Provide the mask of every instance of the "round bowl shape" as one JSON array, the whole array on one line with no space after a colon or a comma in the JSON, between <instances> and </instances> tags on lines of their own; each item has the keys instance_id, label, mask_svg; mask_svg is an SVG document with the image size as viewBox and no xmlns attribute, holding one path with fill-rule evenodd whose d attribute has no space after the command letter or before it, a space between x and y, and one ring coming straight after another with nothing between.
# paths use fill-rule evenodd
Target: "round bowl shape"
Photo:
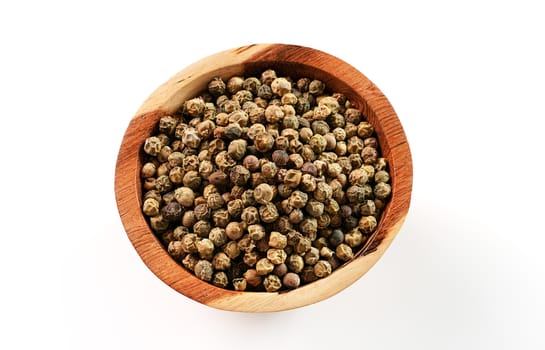
<instances>
[{"instance_id":1,"label":"round bowl shape","mask_svg":"<svg viewBox=\"0 0 545 350\"><path fill-rule=\"evenodd\" d=\"M409 208L412 186L412 164L409 146L401 124L389 101L371 81L349 64L331 55L311 48L284 44L256 44L232 49L209 56L187 67L158 88L144 103L130 122L123 139L117 159L115 178L115 191L119 213L129 239L144 262L154 274L175 290L200 303L224 310L251 312L267 312L285 310L312 304L336 294L354 282L367 272L383 254L401 227ZM142 212L142 196L140 170L142 163L142 143L153 131L156 124L161 117L175 112L185 100L196 96L206 89L207 83L214 77L219 76L226 80L234 75L245 76L255 75L268 68L276 70L279 76L289 76L293 78L307 77L322 80L331 92L342 92L364 115L375 128L383 156L387 158L391 176L392 196L373 235L351 261L338 268L329 276L293 290L281 292L238 292L219 288L200 280L170 257L165 248L150 229Z\"/></svg>"}]
</instances>

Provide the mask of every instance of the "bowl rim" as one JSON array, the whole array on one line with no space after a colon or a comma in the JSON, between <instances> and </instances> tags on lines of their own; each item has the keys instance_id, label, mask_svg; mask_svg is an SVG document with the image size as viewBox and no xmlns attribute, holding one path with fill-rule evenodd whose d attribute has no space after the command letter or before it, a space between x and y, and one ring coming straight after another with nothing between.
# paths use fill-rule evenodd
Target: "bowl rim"
<instances>
[{"instance_id":1,"label":"bowl rim","mask_svg":"<svg viewBox=\"0 0 545 350\"><path fill-rule=\"evenodd\" d=\"M330 54L308 47L283 44L255 44L219 52L204 58L180 71L159 87L150 95L130 121L119 149L115 172L115 193L119 214L128 238L147 267L160 279L175 290L200 303L224 310L254 312L280 311L312 304L336 294L350 285L366 273L383 254L401 227L409 209L412 187L412 162L408 141L396 113L386 97L368 78L349 64ZM379 143L384 156L388 159L391 175L392 195L373 235L354 258L337 269L329 276L293 290L277 292L239 292L223 289L200 280L170 257L165 248L149 227L141 211L142 195L140 176L142 142L152 131L160 117L174 112L184 100L195 96L205 89L203 83L218 75L226 79L231 76L256 72L265 67L269 67L283 71L295 68L305 76L311 71L310 77L323 80L332 92L341 90L363 113L376 130Z\"/></svg>"}]
</instances>

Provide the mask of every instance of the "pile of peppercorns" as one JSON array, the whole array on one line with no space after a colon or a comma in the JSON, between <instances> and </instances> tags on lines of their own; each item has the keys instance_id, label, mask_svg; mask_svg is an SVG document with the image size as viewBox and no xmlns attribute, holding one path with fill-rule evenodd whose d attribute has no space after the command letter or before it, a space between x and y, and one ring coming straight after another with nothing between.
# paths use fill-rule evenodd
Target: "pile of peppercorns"
<instances>
[{"instance_id":1,"label":"pile of peppercorns","mask_svg":"<svg viewBox=\"0 0 545 350\"><path fill-rule=\"evenodd\" d=\"M143 212L149 219L150 226L165 245L170 255L200 279L222 288L271 292L298 287L329 275L344 262L350 261L374 231L391 192L386 160L379 155L378 143L372 126L342 93L327 94L324 82L303 77L295 81L287 77L278 77L273 69L263 71L260 78L231 77L226 83L219 76L210 81L205 92L185 102L178 112L161 118L154 134L143 143Z\"/></svg>"}]
</instances>

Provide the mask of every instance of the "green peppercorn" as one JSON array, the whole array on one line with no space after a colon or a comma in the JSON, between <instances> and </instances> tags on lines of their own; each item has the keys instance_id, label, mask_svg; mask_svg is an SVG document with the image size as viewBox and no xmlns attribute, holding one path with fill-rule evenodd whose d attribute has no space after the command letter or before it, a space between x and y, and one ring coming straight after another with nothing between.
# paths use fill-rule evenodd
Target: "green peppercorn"
<instances>
[{"instance_id":1,"label":"green peppercorn","mask_svg":"<svg viewBox=\"0 0 545 350\"><path fill-rule=\"evenodd\" d=\"M214 96L219 96L224 94L226 89L226 85L223 80L219 77L214 77L208 84L207 88L209 93L213 95Z\"/></svg>"},{"instance_id":2,"label":"green peppercorn","mask_svg":"<svg viewBox=\"0 0 545 350\"><path fill-rule=\"evenodd\" d=\"M273 292L277 291L282 287L282 283L279 277L273 274L270 274L265 277L263 281L263 285L266 291L269 292Z\"/></svg>"},{"instance_id":3,"label":"green peppercorn","mask_svg":"<svg viewBox=\"0 0 545 350\"><path fill-rule=\"evenodd\" d=\"M261 184L254 188L254 197L257 203L264 204L271 202L274 196L274 192L272 187L268 184L264 183Z\"/></svg>"},{"instance_id":4,"label":"green peppercorn","mask_svg":"<svg viewBox=\"0 0 545 350\"><path fill-rule=\"evenodd\" d=\"M223 247L223 252L231 259L235 259L241 254L240 250L236 241L228 241Z\"/></svg>"},{"instance_id":5,"label":"green peppercorn","mask_svg":"<svg viewBox=\"0 0 545 350\"><path fill-rule=\"evenodd\" d=\"M340 259L344 261L346 261L350 260L354 257L352 249L349 245L342 243L336 247L336 256Z\"/></svg>"},{"instance_id":6,"label":"green peppercorn","mask_svg":"<svg viewBox=\"0 0 545 350\"><path fill-rule=\"evenodd\" d=\"M274 248L281 249L285 248L287 244L287 237L279 232L276 231L272 231L270 235L268 243L270 247Z\"/></svg>"},{"instance_id":7,"label":"green peppercorn","mask_svg":"<svg viewBox=\"0 0 545 350\"><path fill-rule=\"evenodd\" d=\"M231 265L231 259L223 252L217 252L213 257L212 261L212 265L215 270L219 270L224 271L229 269Z\"/></svg>"},{"instance_id":8,"label":"green peppercorn","mask_svg":"<svg viewBox=\"0 0 545 350\"><path fill-rule=\"evenodd\" d=\"M144 148L144 152L152 156L157 156L163 146L163 145L161 141L158 137L154 136L153 136L146 139L144 145L143 150Z\"/></svg>"},{"instance_id":9,"label":"green peppercorn","mask_svg":"<svg viewBox=\"0 0 545 350\"><path fill-rule=\"evenodd\" d=\"M160 206L159 202L155 199L153 198L149 198L144 201L143 206L143 212L148 216L155 216L159 214L159 210Z\"/></svg>"},{"instance_id":10,"label":"green peppercorn","mask_svg":"<svg viewBox=\"0 0 545 350\"><path fill-rule=\"evenodd\" d=\"M274 264L267 258L263 258L256 262L256 268L257 274L263 276L268 274L272 272L274 268Z\"/></svg>"},{"instance_id":11,"label":"green peppercorn","mask_svg":"<svg viewBox=\"0 0 545 350\"><path fill-rule=\"evenodd\" d=\"M348 244L351 248L355 248L361 245L363 241L363 236L360 231L359 229L355 228L350 231L344 235L344 243Z\"/></svg>"},{"instance_id":12,"label":"green peppercorn","mask_svg":"<svg viewBox=\"0 0 545 350\"><path fill-rule=\"evenodd\" d=\"M228 153L233 159L238 160L242 159L244 156L246 152L247 144L246 140L242 139L237 139L239 140L234 140L229 144L228 149Z\"/></svg>"},{"instance_id":13,"label":"green peppercorn","mask_svg":"<svg viewBox=\"0 0 545 350\"><path fill-rule=\"evenodd\" d=\"M225 231L227 236L232 240L237 240L242 237L243 233L243 231L240 225L240 223L236 222L231 222L226 226Z\"/></svg>"},{"instance_id":14,"label":"green peppercorn","mask_svg":"<svg viewBox=\"0 0 545 350\"><path fill-rule=\"evenodd\" d=\"M212 265L209 261L205 260L200 260L195 264L194 269L195 275L200 279L209 282L212 280L213 270L214 272Z\"/></svg>"},{"instance_id":15,"label":"green peppercorn","mask_svg":"<svg viewBox=\"0 0 545 350\"><path fill-rule=\"evenodd\" d=\"M198 258L191 254L188 254L183 258L182 263L186 269L191 270L189 271L194 271L195 266L199 260Z\"/></svg>"},{"instance_id":16,"label":"green peppercorn","mask_svg":"<svg viewBox=\"0 0 545 350\"><path fill-rule=\"evenodd\" d=\"M228 277L226 273L222 271L220 271L213 274L212 284L217 287L223 288L227 288L227 287L229 283Z\"/></svg>"},{"instance_id":17,"label":"green peppercorn","mask_svg":"<svg viewBox=\"0 0 545 350\"><path fill-rule=\"evenodd\" d=\"M244 208L241 214L241 218L243 222L244 222L248 225L254 224L258 224L260 221L259 213L258 209L252 206L251 206Z\"/></svg>"},{"instance_id":18,"label":"green peppercorn","mask_svg":"<svg viewBox=\"0 0 545 350\"><path fill-rule=\"evenodd\" d=\"M266 233L265 229L262 225L258 224L251 224L253 225L248 225L247 232L248 230L248 235L252 240L257 241L265 237Z\"/></svg>"},{"instance_id":19,"label":"green peppercorn","mask_svg":"<svg viewBox=\"0 0 545 350\"><path fill-rule=\"evenodd\" d=\"M202 259L206 259L209 260L213 257L214 249L214 244L209 239L205 238L197 241L196 244L199 255Z\"/></svg>"},{"instance_id":20,"label":"green peppercorn","mask_svg":"<svg viewBox=\"0 0 545 350\"><path fill-rule=\"evenodd\" d=\"M184 258L186 254L184 250L183 251L182 242L180 241L171 241L168 245L168 252L172 257L178 261L180 261Z\"/></svg>"},{"instance_id":21,"label":"green peppercorn","mask_svg":"<svg viewBox=\"0 0 545 350\"><path fill-rule=\"evenodd\" d=\"M391 186L388 184L384 182L378 182L375 186L374 191L373 191L375 196L379 199L384 199L391 195Z\"/></svg>"},{"instance_id":22,"label":"green peppercorn","mask_svg":"<svg viewBox=\"0 0 545 350\"><path fill-rule=\"evenodd\" d=\"M267 250L267 258L272 264L277 265L284 263L287 257L287 256L286 252L282 249L281 249L272 248Z\"/></svg>"},{"instance_id":23,"label":"green peppercorn","mask_svg":"<svg viewBox=\"0 0 545 350\"><path fill-rule=\"evenodd\" d=\"M360 218L358 226L360 230L362 230L364 233L369 234L373 232L377 225L376 217L372 216L364 216Z\"/></svg>"},{"instance_id":24,"label":"green peppercorn","mask_svg":"<svg viewBox=\"0 0 545 350\"><path fill-rule=\"evenodd\" d=\"M209 234L209 238L212 243L213 243L215 247L220 247L224 245L227 242L228 238L226 234L225 229L219 227L215 227L210 230Z\"/></svg>"},{"instance_id":25,"label":"green peppercorn","mask_svg":"<svg viewBox=\"0 0 545 350\"><path fill-rule=\"evenodd\" d=\"M279 216L278 210L277 210L276 206L272 203L267 203L259 207L259 215L262 221L266 223L271 223L277 220Z\"/></svg>"},{"instance_id":26,"label":"green peppercorn","mask_svg":"<svg viewBox=\"0 0 545 350\"><path fill-rule=\"evenodd\" d=\"M358 124L357 130L358 136L362 138L362 139L370 137L373 134L374 130L374 129L370 123L366 122L362 122Z\"/></svg>"},{"instance_id":27,"label":"green peppercorn","mask_svg":"<svg viewBox=\"0 0 545 350\"><path fill-rule=\"evenodd\" d=\"M195 223L193 227L193 231L200 237L208 237L208 235L211 229L211 225L208 221L200 220Z\"/></svg>"},{"instance_id":28,"label":"green peppercorn","mask_svg":"<svg viewBox=\"0 0 545 350\"><path fill-rule=\"evenodd\" d=\"M291 254L287 259L287 265L290 271L297 273L301 272L304 266L304 262L303 257L297 254Z\"/></svg>"},{"instance_id":29,"label":"green peppercorn","mask_svg":"<svg viewBox=\"0 0 545 350\"><path fill-rule=\"evenodd\" d=\"M261 132L256 135L254 140L254 144L256 148L259 152L266 152L270 150L271 150L274 145L274 139L272 135L271 135L267 132Z\"/></svg>"},{"instance_id":30,"label":"green peppercorn","mask_svg":"<svg viewBox=\"0 0 545 350\"><path fill-rule=\"evenodd\" d=\"M275 79L270 83L271 89L273 93L279 96L282 96L287 93L291 92L291 83L285 78L280 77Z\"/></svg>"},{"instance_id":31,"label":"green peppercorn","mask_svg":"<svg viewBox=\"0 0 545 350\"><path fill-rule=\"evenodd\" d=\"M375 180L375 182L380 183L380 182L385 183L389 181L389 175L386 171L382 170L378 170L380 171L377 171L374 178Z\"/></svg>"},{"instance_id":32,"label":"green peppercorn","mask_svg":"<svg viewBox=\"0 0 545 350\"><path fill-rule=\"evenodd\" d=\"M324 260L319 260L314 266L314 273L317 277L321 278L326 277L330 275L332 271L332 268L329 262Z\"/></svg>"}]
</instances>

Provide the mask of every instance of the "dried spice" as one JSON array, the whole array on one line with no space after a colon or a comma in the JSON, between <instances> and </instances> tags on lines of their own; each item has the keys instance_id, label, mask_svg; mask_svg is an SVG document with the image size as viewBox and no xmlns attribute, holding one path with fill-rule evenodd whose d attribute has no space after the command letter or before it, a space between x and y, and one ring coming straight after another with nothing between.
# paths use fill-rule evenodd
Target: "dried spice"
<instances>
[{"instance_id":1,"label":"dried spice","mask_svg":"<svg viewBox=\"0 0 545 350\"><path fill-rule=\"evenodd\" d=\"M178 111L160 118L155 129L157 133L146 138L142 145L142 211L169 254L198 278L219 287L242 291L275 291L294 288L328 276L344 262L350 261L375 231L392 192L387 160L380 155L380 145L373 126L357 108L341 93L328 91L324 81L303 77L294 80L269 69L254 77L235 76L225 80L217 76L209 82L202 94L184 102Z\"/></svg>"}]
</instances>

